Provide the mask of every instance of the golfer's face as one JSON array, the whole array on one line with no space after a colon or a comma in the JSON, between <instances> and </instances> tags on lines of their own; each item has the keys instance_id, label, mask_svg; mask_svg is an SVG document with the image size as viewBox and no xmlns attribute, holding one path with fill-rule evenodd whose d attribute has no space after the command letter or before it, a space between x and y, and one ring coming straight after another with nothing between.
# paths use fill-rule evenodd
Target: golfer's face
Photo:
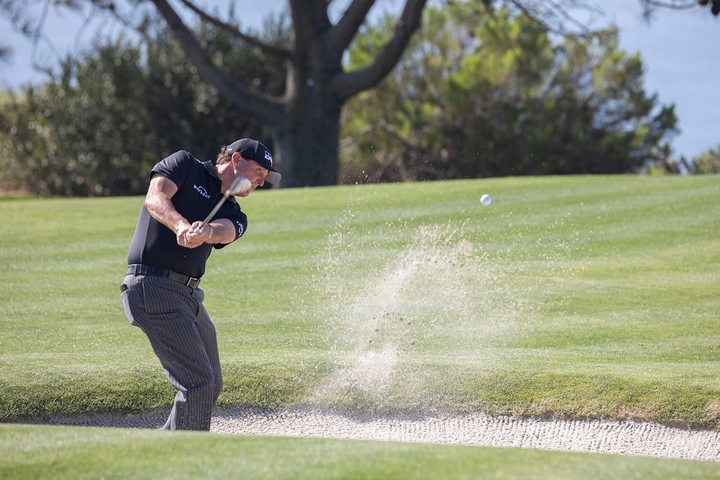
<instances>
[{"instance_id":1,"label":"golfer's face","mask_svg":"<svg viewBox=\"0 0 720 480\"><path fill-rule=\"evenodd\" d=\"M250 181L253 187L250 191L238 196L247 197L254 189L262 186L269 171L253 160L240 157L237 168L238 176L244 176Z\"/></svg>"}]
</instances>

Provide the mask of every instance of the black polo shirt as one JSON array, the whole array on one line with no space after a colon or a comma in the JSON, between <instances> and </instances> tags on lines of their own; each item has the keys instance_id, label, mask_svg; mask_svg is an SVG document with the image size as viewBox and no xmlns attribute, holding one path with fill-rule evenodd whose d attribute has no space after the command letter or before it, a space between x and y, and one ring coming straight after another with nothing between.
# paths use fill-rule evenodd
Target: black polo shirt
<instances>
[{"instance_id":1,"label":"black polo shirt","mask_svg":"<svg viewBox=\"0 0 720 480\"><path fill-rule=\"evenodd\" d=\"M143 264L170 269L183 274L198 278L204 274L207 260L213 248L223 248L224 244L205 244L193 249L178 245L175 233L167 227L153 218L143 203L128 255L128 264ZM212 161L201 162L186 151L178 151L155 165L150 176L158 174L165 176L177 185L179 191L170 199L176 210L191 223L204 220L223 195L216 168ZM229 197L212 219L227 218L235 225L235 240L244 234L247 228L247 217L241 210L234 197Z\"/></svg>"}]
</instances>

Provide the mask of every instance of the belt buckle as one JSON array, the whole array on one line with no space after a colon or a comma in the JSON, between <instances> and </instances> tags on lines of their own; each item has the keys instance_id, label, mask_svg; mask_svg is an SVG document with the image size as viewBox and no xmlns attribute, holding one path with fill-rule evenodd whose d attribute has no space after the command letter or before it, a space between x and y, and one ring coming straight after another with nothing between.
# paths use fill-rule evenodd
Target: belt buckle
<instances>
[{"instance_id":1,"label":"belt buckle","mask_svg":"<svg viewBox=\"0 0 720 480\"><path fill-rule=\"evenodd\" d=\"M191 288L196 288L199 284L199 279L194 277L189 277L185 285Z\"/></svg>"}]
</instances>

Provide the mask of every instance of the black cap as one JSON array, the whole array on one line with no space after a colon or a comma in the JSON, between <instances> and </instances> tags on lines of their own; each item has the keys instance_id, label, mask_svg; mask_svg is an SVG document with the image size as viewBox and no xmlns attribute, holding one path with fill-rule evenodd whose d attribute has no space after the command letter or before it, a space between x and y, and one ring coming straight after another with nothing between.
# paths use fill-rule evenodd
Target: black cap
<instances>
[{"instance_id":1,"label":"black cap","mask_svg":"<svg viewBox=\"0 0 720 480\"><path fill-rule=\"evenodd\" d=\"M272 155L265 145L258 141L248 138L244 138L234 142L226 148L225 152L232 153L237 152L244 158L253 160L269 171L265 181L272 184L276 184L280 182L282 177L280 173L273 168L273 160Z\"/></svg>"}]
</instances>

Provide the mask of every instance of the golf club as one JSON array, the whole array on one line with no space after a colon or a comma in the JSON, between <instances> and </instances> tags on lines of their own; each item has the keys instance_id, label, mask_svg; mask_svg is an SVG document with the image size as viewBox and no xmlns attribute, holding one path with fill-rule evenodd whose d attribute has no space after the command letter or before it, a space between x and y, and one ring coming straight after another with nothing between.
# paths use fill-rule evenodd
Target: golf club
<instances>
[{"instance_id":1,"label":"golf club","mask_svg":"<svg viewBox=\"0 0 720 480\"><path fill-rule=\"evenodd\" d=\"M232 195L239 195L251 189L252 185L248 179L244 177L238 177L232 184L231 186L224 194L213 209L199 226L194 231L195 234L199 233L217 212L224 202Z\"/></svg>"}]
</instances>

